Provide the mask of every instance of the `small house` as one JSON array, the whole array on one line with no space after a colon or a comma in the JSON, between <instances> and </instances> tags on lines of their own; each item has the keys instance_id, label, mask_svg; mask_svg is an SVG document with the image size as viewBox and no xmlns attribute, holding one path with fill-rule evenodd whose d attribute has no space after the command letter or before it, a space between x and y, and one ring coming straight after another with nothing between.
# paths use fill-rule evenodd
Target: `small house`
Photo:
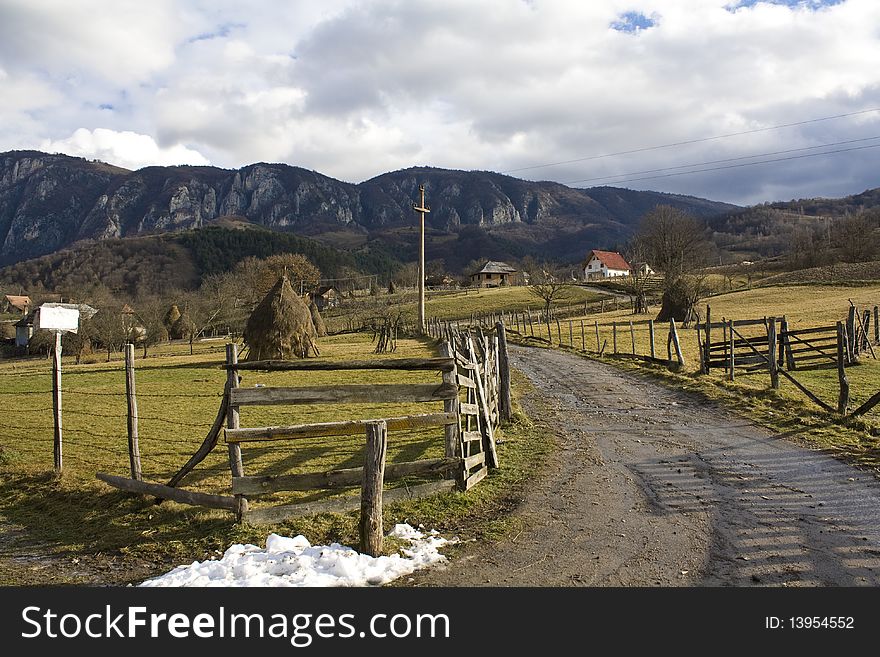
<instances>
[{"instance_id":1,"label":"small house","mask_svg":"<svg viewBox=\"0 0 880 657\"><path fill-rule=\"evenodd\" d=\"M584 280L590 280L603 279L617 277L629 276L632 271L631 265L625 260L621 254L615 252L596 250L591 250L583 264Z\"/></svg>"},{"instance_id":2,"label":"small house","mask_svg":"<svg viewBox=\"0 0 880 657\"><path fill-rule=\"evenodd\" d=\"M315 292L309 293L309 297L315 304L319 311L323 311L327 309L333 308L338 305L339 294L337 289L333 286L324 286L319 288Z\"/></svg>"},{"instance_id":3,"label":"small house","mask_svg":"<svg viewBox=\"0 0 880 657\"><path fill-rule=\"evenodd\" d=\"M23 315L27 315L30 311L32 304L29 296L23 295L5 295L3 303L3 312L10 313L17 313Z\"/></svg>"},{"instance_id":4,"label":"small house","mask_svg":"<svg viewBox=\"0 0 880 657\"><path fill-rule=\"evenodd\" d=\"M470 279L473 285L477 287L488 288L507 286L513 284L513 276L518 270L503 262L493 261L487 261L485 265L477 272L471 274Z\"/></svg>"},{"instance_id":5,"label":"small house","mask_svg":"<svg viewBox=\"0 0 880 657\"><path fill-rule=\"evenodd\" d=\"M632 271L634 275L640 278L646 278L655 275L655 272L650 266L647 262L632 262Z\"/></svg>"},{"instance_id":6,"label":"small house","mask_svg":"<svg viewBox=\"0 0 880 657\"><path fill-rule=\"evenodd\" d=\"M26 347L34 333L34 324L36 311L31 311L21 318L15 325L15 343L16 347Z\"/></svg>"}]
</instances>

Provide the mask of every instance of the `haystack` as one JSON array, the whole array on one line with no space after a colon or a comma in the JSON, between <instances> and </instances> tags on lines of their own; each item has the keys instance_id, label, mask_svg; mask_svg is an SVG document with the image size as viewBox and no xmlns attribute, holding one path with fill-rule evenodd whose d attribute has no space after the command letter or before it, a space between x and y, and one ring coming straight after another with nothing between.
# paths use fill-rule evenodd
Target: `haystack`
<instances>
[{"instance_id":1,"label":"haystack","mask_svg":"<svg viewBox=\"0 0 880 657\"><path fill-rule=\"evenodd\" d=\"M317 352L315 344L316 333L309 310L302 299L294 292L287 277L283 275L253 311L245 327L243 338L249 349L248 360L258 360L304 358L313 350Z\"/></svg>"},{"instance_id":2,"label":"haystack","mask_svg":"<svg viewBox=\"0 0 880 657\"><path fill-rule=\"evenodd\" d=\"M317 306L313 299L309 305L309 309L311 317L316 333L317 337L326 337L327 335L326 325L318 310Z\"/></svg>"},{"instance_id":3,"label":"haystack","mask_svg":"<svg viewBox=\"0 0 880 657\"><path fill-rule=\"evenodd\" d=\"M163 324L171 339L180 339L184 335L180 332L183 325L181 322L181 313L177 304L173 304L166 313L163 319Z\"/></svg>"}]
</instances>

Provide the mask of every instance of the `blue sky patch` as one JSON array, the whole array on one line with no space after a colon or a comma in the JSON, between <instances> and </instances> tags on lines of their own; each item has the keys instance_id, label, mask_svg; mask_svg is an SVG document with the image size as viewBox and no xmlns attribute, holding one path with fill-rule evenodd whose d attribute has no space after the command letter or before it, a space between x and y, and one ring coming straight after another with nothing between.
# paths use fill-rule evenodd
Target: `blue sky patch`
<instances>
[{"instance_id":1,"label":"blue sky patch","mask_svg":"<svg viewBox=\"0 0 880 657\"><path fill-rule=\"evenodd\" d=\"M804 7L815 9L841 4L844 0L739 0L730 3L725 7L728 11L733 12L740 8L751 7L759 3L781 5L793 8Z\"/></svg>"},{"instance_id":2,"label":"blue sky patch","mask_svg":"<svg viewBox=\"0 0 880 657\"><path fill-rule=\"evenodd\" d=\"M209 40L217 38L224 38L228 36L233 29L246 27L245 23L236 23L232 22L219 25L214 31L202 33L194 36L187 40L188 43L193 43L199 41Z\"/></svg>"},{"instance_id":3,"label":"blue sky patch","mask_svg":"<svg viewBox=\"0 0 880 657\"><path fill-rule=\"evenodd\" d=\"M636 33L642 30L652 27L656 24L655 20L639 12L632 12L621 14L615 22L611 23L610 27L615 30L630 33Z\"/></svg>"}]
</instances>

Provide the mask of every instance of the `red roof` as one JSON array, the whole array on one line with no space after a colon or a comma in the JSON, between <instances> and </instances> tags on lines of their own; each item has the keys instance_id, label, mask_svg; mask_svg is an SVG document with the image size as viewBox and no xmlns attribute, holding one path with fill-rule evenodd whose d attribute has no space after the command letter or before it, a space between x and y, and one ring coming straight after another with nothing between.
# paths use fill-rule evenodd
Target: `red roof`
<instances>
[{"instance_id":1,"label":"red roof","mask_svg":"<svg viewBox=\"0 0 880 657\"><path fill-rule=\"evenodd\" d=\"M603 251L599 250L592 250L587 257L586 262L589 262L594 256L609 269L620 270L632 270L632 268L620 254L616 252Z\"/></svg>"}]
</instances>

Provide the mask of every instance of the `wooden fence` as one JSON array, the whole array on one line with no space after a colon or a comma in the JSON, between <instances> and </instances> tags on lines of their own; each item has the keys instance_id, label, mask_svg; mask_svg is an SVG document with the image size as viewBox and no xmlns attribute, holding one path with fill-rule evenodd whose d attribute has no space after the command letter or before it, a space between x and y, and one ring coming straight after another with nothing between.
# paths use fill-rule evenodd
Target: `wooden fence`
<instances>
[{"instance_id":1,"label":"wooden fence","mask_svg":"<svg viewBox=\"0 0 880 657\"><path fill-rule=\"evenodd\" d=\"M234 511L239 520L256 524L278 522L291 517L316 513L361 510L361 548L374 555L382 550L382 503L425 496L455 489L466 491L479 483L499 463L494 432L505 416L504 399L509 417L509 373L507 369L504 327L493 336L457 331L449 335L438 358L402 358L336 362L317 360L238 362L237 345L227 345L225 394L215 423L197 451L167 484L141 481L133 466L131 478L98 473L98 478L120 489L185 503ZM292 442L306 438L333 438L364 434L364 467L296 474L245 473L241 451L279 441ZM241 427L241 408L248 406L359 403L423 403L442 402L444 411L282 426ZM293 387L245 387L247 372L353 371L379 369L401 371L436 371L440 379L434 383L404 384L370 384ZM212 495L178 488L183 478L217 446L222 434L228 447L232 495ZM442 429L444 457L385 464L389 433L433 427ZM262 507L256 504L263 495L294 491L335 491L360 487L362 494ZM404 479L423 481L384 491L384 483Z\"/></svg>"}]
</instances>

